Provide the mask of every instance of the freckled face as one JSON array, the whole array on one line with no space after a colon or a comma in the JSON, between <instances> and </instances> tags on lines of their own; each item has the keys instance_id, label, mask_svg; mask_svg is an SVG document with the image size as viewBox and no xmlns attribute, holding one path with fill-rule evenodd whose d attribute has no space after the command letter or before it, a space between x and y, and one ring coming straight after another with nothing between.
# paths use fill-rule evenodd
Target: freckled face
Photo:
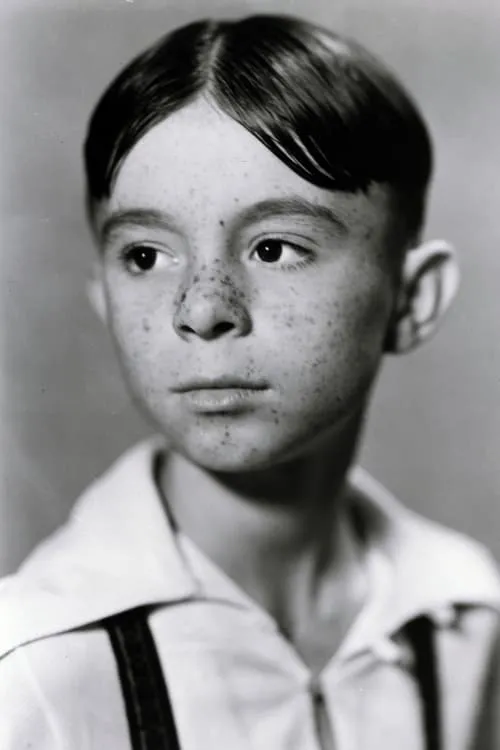
<instances>
[{"instance_id":1,"label":"freckled face","mask_svg":"<svg viewBox=\"0 0 500 750\"><path fill-rule=\"evenodd\" d=\"M125 374L135 397L178 451L196 463L215 470L236 471L268 467L305 452L340 429L348 419L362 411L378 366L393 301L393 278L388 250L390 217L389 194L378 185L365 194L333 193L313 186L295 174L242 127L204 101L196 101L150 130L132 149L120 169L111 197L101 208L98 222L101 235L103 275L110 325Z\"/></svg>"}]
</instances>

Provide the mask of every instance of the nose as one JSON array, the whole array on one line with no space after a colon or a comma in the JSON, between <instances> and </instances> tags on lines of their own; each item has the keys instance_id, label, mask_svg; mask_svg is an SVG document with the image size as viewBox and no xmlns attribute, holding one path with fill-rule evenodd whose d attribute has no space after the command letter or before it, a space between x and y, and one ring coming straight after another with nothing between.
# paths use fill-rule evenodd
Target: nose
<instances>
[{"instance_id":1,"label":"nose","mask_svg":"<svg viewBox=\"0 0 500 750\"><path fill-rule=\"evenodd\" d=\"M238 287L231 275L216 268L205 267L199 271L192 274L180 288L177 295L173 321L174 329L182 339L187 340L196 337L207 341L226 336L238 337L247 335L251 329L251 320L244 291Z\"/></svg>"}]
</instances>

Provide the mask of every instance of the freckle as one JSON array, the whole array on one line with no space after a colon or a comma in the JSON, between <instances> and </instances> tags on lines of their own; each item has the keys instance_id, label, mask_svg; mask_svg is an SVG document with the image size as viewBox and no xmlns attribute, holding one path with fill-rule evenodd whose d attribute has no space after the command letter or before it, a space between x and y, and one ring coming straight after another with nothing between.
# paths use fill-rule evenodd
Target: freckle
<instances>
[{"instance_id":1,"label":"freckle","mask_svg":"<svg viewBox=\"0 0 500 750\"><path fill-rule=\"evenodd\" d=\"M222 228L223 227L225 226L225 222L222 219L220 221L219 219L219 224Z\"/></svg>"},{"instance_id":2,"label":"freckle","mask_svg":"<svg viewBox=\"0 0 500 750\"><path fill-rule=\"evenodd\" d=\"M145 332L149 332L151 329L151 327L149 322L147 319L143 319L142 323L142 327Z\"/></svg>"}]
</instances>

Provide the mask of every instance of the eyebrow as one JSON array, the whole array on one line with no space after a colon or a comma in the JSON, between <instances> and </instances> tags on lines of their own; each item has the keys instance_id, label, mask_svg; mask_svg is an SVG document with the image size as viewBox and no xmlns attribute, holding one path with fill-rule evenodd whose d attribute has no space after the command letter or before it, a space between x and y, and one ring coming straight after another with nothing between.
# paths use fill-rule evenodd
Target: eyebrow
<instances>
[{"instance_id":1,"label":"eyebrow","mask_svg":"<svg viewBox=\"0 0 500 750\"><path fill-rule=\"evenodd\" d=\"M283 197L285 198L263 200L243 210L236 221L238 228L267 219L276 217L299 216L327 222L334 226L338 232L345 233L348 228L337 212L323 204L317 203L302 197L295 196Z\"/></svg>"},{"instance_id":2,"label":"eyebrow","mask_svg":"<svg viewBox=\"0 0 500 750\"><path fill-rule=\"evenodd\" d=\"M179 233L181 231L174 218L166 212L157 209L135 208L123 209L112 212L105 220L99 233L102 242L106 242L112 234L124 226L129 225L135 225L152 228L162 228Z\"/></svg>"},{"instance_id":3,"label":"eyebrow","mask_svg":"<svg viewBox=\"0 0 500 750\"><path fill-rule=\"evenodd\" d=\"M271 218L297 216L309 218L326 222L334 226L336 231L343 234L347 231L347 226L336 212L326 205L314 202L302 197L294 196L289 196L284 198L263 200L242 210L233 225L233 229L241 229L251 224ZM106 218L100 231L101 242L106 242L112 234L127 225L137 225L153 228L161 228L181 234L182 230L172 216L163 210L146 208L131 208L114 211Z\"/></svg>"}]
</instances>

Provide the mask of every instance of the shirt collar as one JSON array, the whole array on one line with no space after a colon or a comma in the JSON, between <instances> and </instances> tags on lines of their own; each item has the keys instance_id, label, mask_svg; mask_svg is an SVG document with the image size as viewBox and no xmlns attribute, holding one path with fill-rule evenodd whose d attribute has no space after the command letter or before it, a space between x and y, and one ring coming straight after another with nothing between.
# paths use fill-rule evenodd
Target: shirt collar
<instances>
[{"instance_id":1,"label":"shirt collar","mask_svg":"<svg viewBox=\"0 0 500 750\"><path fill-rule=\"evenodd\" d=\"M68 522L38 547L16 574L4 580L0 589L0 619L4 621L0 633L0 654L26 642L101 620L106 616L147 604L177 601L188 598L196 592L196 585L178 553L173 531L168 521L153 478L154 458L163 443L155 438L135 446L121 457L104 476L93 483L77 502Z\"/></svg>"},{"instance_id":2,"label":"shirt collar","mask_svg":"<svg viewBox=\"0 0 500 750\"><path fill-rule=\"evenodd\" d=\"M182 601L197 595L197 584L184 563L153 478L154 457L165 444L159 439L153 439L134 447L115 463L106 475L91 485L78 501L68 522L33 553L15 576L5 579L0 590L0 654L26 642L98 621L112 614L140 606ZM393 583L383 626L385 630L400 627L407 619L447 604L470 604L500 607L500 583L489 556L479 545L454 532L448 531L404 508L380 485L360 468L352 473L356 510L368 544L388 555L393 572Z\"/></svg>"},{"instance_id":3,"label":"shirt collar","mask_svg":"<svg viewBox=\"0 0 500 750\"><path fill-rule=\"evenodd\" d=\"M383 625L385 632L394 631L414 617L427 613L440 625L443 611L456 606L485 606L500 610L500 579L496 564L488 551L479 543L462 534L423 517L402 505L386 489L360 467L356 467L350 476L355 495L354 504L361 529L366 532L367 545L383 554L390 562L392 580Z\"/></svg>"}]
</instances>

